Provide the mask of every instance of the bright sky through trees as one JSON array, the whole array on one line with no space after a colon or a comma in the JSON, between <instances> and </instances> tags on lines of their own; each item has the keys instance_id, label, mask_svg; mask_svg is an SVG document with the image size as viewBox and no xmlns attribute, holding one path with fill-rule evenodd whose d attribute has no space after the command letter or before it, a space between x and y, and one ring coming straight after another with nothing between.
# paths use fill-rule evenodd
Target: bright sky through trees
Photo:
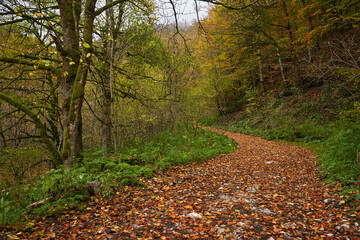
<instances>
[{"instance_id":1,"label":"bright sky through trees","mask_svg":"<svg viewBox=\"0 0 360 240\"><path fill-rule=\"evenodd\" d=\"M173 0L174 5L176 9L179 24L182 23L191 24L193 20L197 20L196 6L194 0ZM156 0L159 5L159 9L158 10L161 22L164 23L174 22L175 21L173 8L169 0ZM198 13L200 20L207 16L208 12L209 4L202 2L197 2L198 9Z\"/></svg>"}]
</instances>

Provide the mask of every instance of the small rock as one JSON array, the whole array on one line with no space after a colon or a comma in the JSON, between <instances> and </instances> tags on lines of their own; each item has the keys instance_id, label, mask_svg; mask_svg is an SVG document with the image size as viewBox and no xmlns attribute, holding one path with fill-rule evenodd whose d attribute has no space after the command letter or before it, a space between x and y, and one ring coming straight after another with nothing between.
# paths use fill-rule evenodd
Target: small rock
<instances>
[{"instance_id":1,"label":"small rock","mask_svg":"<svg viewBox=\"0 0 360 240\"><path fill-rule=\"evenodd\" d=\"M267 214L275 214L273 212L266 208L264 209L259 210L260 213Z\"/></svg>"},{"instance_id":2,"label":"small rock","mask_svg":"<svg viewBox=\"0 0 360 240\"><path fill-rule=\"evenodd\" d=\"M238 234L243 232L243 230L239 228L238 228L236 229L235 229L233 233L235 236L238 235Z\"/></svg>"},{"instance_id":3,"label":"small rock","mask_svg":"<svg viewBox=\"0 0 360 240\"><path fill-rule=\"evenodd\" d=\"M341 227L349 229L350 228L349 224L342 224Z\"/></svg>"},{"instance_id":4,"label":"small rock","mask_svg":"<svg viewBox=\"0 0 360 240\"><path fill-rule=\"evenodd\" d=\"M288 228L292 228L293 227L297 225L294 223L285 223L284 226Z\"/></svg>"},{"instance_id":5,"label":"small rock","mask_svg":"<svg viewBox=\"0 0 360 240\"><path fill-rule=\"evenodd\" d=\"M246 189L246 193L247 192L255 193L256 191L256 189L252 187L250 187Z\"/></svg>"},{"instance_id":6,"label":"small rock","mask_svg":"<svg viewBox=\"0 0 360 240\"><path fill-rule=\"evenodd\" d=\"M222 196L221 194L220 199L226 202L236 202L239 200L237 198L229 196L223 195Z\"/></svg>"},{"instance_id":7,"label":"small rock","mask_svg":"<svg viewBox=\"0 0 360 240\"><path fill-rule=\"evenodd\" d=\"M97 180L93 180L95 181L88 181L85 183L85 187L87 188L90 195L91 196L93 196L99 193L101 185L101 182Z\"/></svg>"},{"instance_id":8,"label":"small rock","mask_svg":"<svg viewBox=\"0 0 360 240\"><path fill-rule=\"evenodd\" d=\"M199 214L194 212L193 212L191 213L190 213L186 216L194 219L201 218L203 217Z\"/></svg>"},{"instance_id":9,"label":"small rock","mask_svg":"<svg viewBox=\"0 0 360 240\"><path fill-rule=\"evenodd\" d=\"M267 239L269 240L276 240L272 237L271 237L269 238Z\"/></svg>"},{"instance_id":10,"label":"small rock","mask_svg":"<svg viewBox=\"0 0 360 240\"><path fill-rule=\"evenodd\" d=\"M232 197L224 195L222 195L219 197L222 201L223 200L227 202L231 201L232 199Z\"/></svg>"},{"instance_id":11,"label":"small rock","mask_svg":"<svg viewBox=\"0 0 360 240\"><path fill-rule=\"evenodd\" d=\"M250 209L255 212L258 212L264 214L270 215L274 214L272 211L267 208L263 209L258 209L255 207L251 207Z\"/></svg>"},{"instance_id":12,"label":"small rock","mask_svg":"<svg viewBox=\"0 0 360 240\"><path fill-rule=\"evenodd\" d=\"M284 239L288 240L293 239L294 239L293 235L289 233L281 231L280 233L282 233L284 237Z\"/></svg>"},{"instance_id":13,"label":"small rock","mask_svg":"<svg viewBox=\"0 0 360 240\"><path fill-rule=\"evenodd\" d=\"M144 225L133 224L133 227L136 229L143 227Z\"/></svg>"},{"instance_id":14,"label":"small rock","mask_svg":"<svg viewBox=\"0 0 360 240\"><path fill-rule=\"evenodd\" d=\"M331 202L335 200L333 199L327 198L329 199L325 199L324 202L325 204L326 202L326 204Z\"/></svg>"},{"instance_id":15,"label":"small rock","mask_svg":"<svg viewBox=\"0 0 360 240\"><path fill-rule=\"evenodd\" d=\"M242 222L239 222L236 224L242 227L246 226L246 223Z\"/></svg>"},{"instance_id":16,"label":"small rock","mask_svg":"<svg viewBox=\"0 0 360 240\"><path fill-rule=\"evenodd\" d=\"M221 234L225 233L226 229L222 228L220 228L217 230L217 234Z\"/></svg>"},{"instance_id":17,"label":"small rock","mask_svg":"<svg viewBox=\"0 0 360 240\"><path fill-rule=\"evenodd\" d=\"M271 164L276 162L274 161L269 161L265 162L265 164Z\"/></svg>"}]
</instances>

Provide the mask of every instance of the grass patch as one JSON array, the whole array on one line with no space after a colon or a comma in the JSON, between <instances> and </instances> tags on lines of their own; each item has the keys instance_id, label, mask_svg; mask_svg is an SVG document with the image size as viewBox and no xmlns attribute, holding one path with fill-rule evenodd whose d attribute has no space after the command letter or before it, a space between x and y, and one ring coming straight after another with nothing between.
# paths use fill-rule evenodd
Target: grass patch
<instances>
[{"instance_id":1,"label":"grass patch","mask_svg":"<svg viewBox=\"0 0 360 240\"><path fill-rule=\"evenodd\" d=\"M127 151L120 155L122 159L132 165L137 164L144 165L150 168L160 169L164 170L167 168L174 166L181 165L196 161L202 161L213 157L222 153L227 153L233 151L235 148L235 143L226 137L207 130L199 129L195 131L179 132L172 133L170 132L164 132L159 134L142 145L139 141L135 141L135 144L130 146Z\"/></svg>"},{"instance_id":2,"label":"grass patch","mask_svg":"<svg viewBox=\"0 0 360 240\"><path fill-rule=\"evenodd\" d=\"M203 161L218 155L236 150L236 144L225 136L206 130L183 127L175 132L163 132L145 141L141 139L136 139L130 144L125 145L115 154L109 156L103 150L95 151L85 154L84 160L80 163L75 164L73 168L67 170L63 167L51 170L37 177L37 180L27 183L18 183L4 187L0 193L0 224L4 225L18 222L25 218L31 218L46 215L61 210L80 206L82 202L86 201L95 191L104 196L110 196L118 189L126 185L142 186L140 177L151 177L172 167L198 161Z\"/></svg>"},{"instance_id":3,"label":"grass patch","mask_svg":"<svg viewBox=\"0 0 360 240\"><path fill-rule=\"evenodd\" d=\"M360 200L360 164L358 158L358 152L360 152L360 123L358 119L360 118L360 104L356 101L351 104L347 103L347 106L337 106L339 109L327 109L325 106L331 105L331 99L323 98L309 99L304 96L298 94L287 98L269 99L267 100L260 97L255 100L243 111L239 113L232 121L227 117L219 121L217 127L235 132L239 132L264 138L263 139L290 142L299 145L309 147L315 151L319 157L320 169L326 181L335 184L340 184L342 189L342 194L346 196L351 200ZM223 122L228 124L221 124Z\"/></svg>"},{"instance_id":4,"label":"grass patch","mask_svg":"<svg viewBox=\"0 0 360 240\"><path fill-rule=\"evenodd\" d=\"M321 169L328 182L335 184L340 183L343 189L343 193L351 198L355 198L355 200L360 200L360 163L358 157L358 153L360 149L360 123L358 122L351 125L343 126L333 135L326 140L323 144L319 156L319 162L321 165Z\"/></svg>"}]
</instances>

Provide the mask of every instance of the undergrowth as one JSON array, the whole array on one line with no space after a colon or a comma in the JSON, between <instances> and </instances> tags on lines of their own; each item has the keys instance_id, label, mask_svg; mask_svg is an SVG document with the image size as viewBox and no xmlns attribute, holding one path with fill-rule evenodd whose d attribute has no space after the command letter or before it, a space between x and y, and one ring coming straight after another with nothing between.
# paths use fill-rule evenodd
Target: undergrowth
<instances>
[{"instance_id":1,"label":"undergrowth","mask_svg":"<svg viewBox=\"0 0 360 240\"><path fill-rule=\"evenodd\" d=\"M136 139L130 144L124 145L116 154L108 155L102 150L86 153L83 160L70 169L60 168L51 170L39 176L37 181L26 184L15 184L2 189L0 195L0 224L4 225L18 222L23 219L46 215L58 211L79 206L85 201L89 199L94 189L86 186L88 182L96 183L99 187L98 192L103 196L111 196L118 188L128 185L142 186L140 177L150 177L161 173L171 167L197 161L202 161L223 153L227 153L235 150L235 143L225 136L201 129L183 128L175 132L163 132L148 140Z\"/></svg>"},{"instance_id":2,"label":"undergrowth","mask_svg":"<svg viewBox=\"0 0 360 240\"><path fill-rule=\"evenodd\" d=\"M252 98L243 111L232 115L225 116L218 122L216 126L227 130L261 137L270 140L277 140L296 143L302 146L307 146L316 152L319 158L319 163L320 169L325 180L333 184L340 184L343 195L347 196L348 200L360 200L360 164L359 160L360 144L360 103L354 100L343 105L334 106L333 99L324 96L315 98L309 98L299 92L289 97L285 97L281 96L273 98L267 96ZM207 119L204 123L211 123Z\"/></svg>"}]
</instances>

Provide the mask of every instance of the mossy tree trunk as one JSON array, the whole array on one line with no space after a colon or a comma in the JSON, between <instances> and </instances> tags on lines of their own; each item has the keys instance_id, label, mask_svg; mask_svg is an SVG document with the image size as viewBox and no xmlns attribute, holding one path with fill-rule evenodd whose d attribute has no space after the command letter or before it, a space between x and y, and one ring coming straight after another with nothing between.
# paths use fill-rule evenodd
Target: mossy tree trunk
<instances>
[{"instance_id":1,"label":"mossy tree trunk","mask_svg":"<svg viewBox=\"0 0 360 240\"><path fill-rule=\"evenodd\" d=\"M57 51L61 54L61 60L49 58L50 64L44 64L42 57L34 56L30 54L24 54L16 56L1 56L0 61L9 64L15 64L25 66L32 66L36 69L45 70L54 75L58 79L61 91L60 97L55 96L54 100L54 108L57 108L57 101L60 101L61 119L56 112L51 112L48 119L50 126L47 130L45 120L40 120L30 107L4 93L0 98L13 106L19 109L31 118L34 124L39 131L41 135L42 140L53 155L57 165L65 163L68 167L72 167L73 159L81 157L82 150L82 118L81 114L84 97L85 86L89 70L91 54L93 50L92 43L95 18L102 14L106 11L120 5L124 4L127 0L116 0L108 1L104 4L103 0L100 5L104 5L96 9L97 0L56 0L36 3L31 1L5 2L0 1L0 5L1 9L8 9L4 14L2 25L10 25L19 23L18 28L13 29L25 32L29 31L27 24L35 29L46 29L46 34L50 35L50 39L55 43ZM46 5L51 3L52 7L45 10ZM61 63L61 71L56 67ZM60 134L56 133L59 127ZM14 17L19 19L12 21ZM39 19L46 20L45 23ZM22 22L27 23L22 26ZM45 46L50 49L53 47ZM34 12L38 13L33 16Z\"/></svg>"},{"instance_id":2,"label":"mossy tree trunk","mask_svg":"<svg viewBox=\"0 0 360 240\"><path fill-rule=\"evenodd\" d=\"M72 5L72 1L67 1L63 9L61 5L60 8L62 22L71 18L72 24L67 24L63 25L64 39L64 46L74 47L73 51L77 51L76 58L77 62L69 62L69 65L65 64L68 60L64 60L64 65L74 70L72 66L76 66L76 70L75 75L69 76L64 76L66 83L74 82L73 83L70 99L66 99L66 105L62 106L66 109L63 111L64 115L68 111L68 115L63 117L65 130L64 137L64 144L62 152L62 156L67 167L71 167L73 163L74 159L81 159L83 147L82 140L82 115L81 115L84 98L84 92L90 63L90 59L92 51L92 39L95 15L95 7L97 0L87 0L85 3L84 12L83 43L83 50L80 62L79 39L79 29L78 14L75 7L72 17L69 13L69 5ZM69 89L65 89L66 96L69 97L70 91L68 92ZM67 41L76 41L77 44L67 43ZM78 1L74 4L81 4L82 2ZM69 34L65 39L65 33Z\"/></svg>"},{"instance_id":3,"label":"mossy tree trunk","mask_svg":"<svg viewBox=\"0 0 360 240\"><path fill-rule=\"evenodd\" d=\"M65 163L70 164L70 160L72 156L70 148L71 136L69 132L69 117L71 101L74 85L80 62L79 35L79 22L81 11L81 0L58 0L63 34L63 46L57 41L57 47L60 51L62 55L62 69L61 80L62 114L62 126L63 130L62 134L63 140L62 157Z\"/></svg>"},{"instance_id":4,"label":"mossy tree trunk","mask_svg":"<svg viewBox=\"0 0 360 240\"><path fill-rule=\"evenodd\" d=\"M79 21L81 10L82 0L58 0L62 24L64 48L62 86L64 105L63 115L64 141L62 151L62 157L66 166L71 167L75 159L82 159L83 144L82 137L82 107L84 100L85 87L89 70L91 57L93 50L93 37L94 21L97 16L119 4L123 4L127 0L116 0L108 2L101 8L95 10L97 0L86 0L84 4L83 17L84 17L82 30L83 36L83 43L79 39ZM80 43L82 46L80 50Z\"/></svg>"}]
</instances>

